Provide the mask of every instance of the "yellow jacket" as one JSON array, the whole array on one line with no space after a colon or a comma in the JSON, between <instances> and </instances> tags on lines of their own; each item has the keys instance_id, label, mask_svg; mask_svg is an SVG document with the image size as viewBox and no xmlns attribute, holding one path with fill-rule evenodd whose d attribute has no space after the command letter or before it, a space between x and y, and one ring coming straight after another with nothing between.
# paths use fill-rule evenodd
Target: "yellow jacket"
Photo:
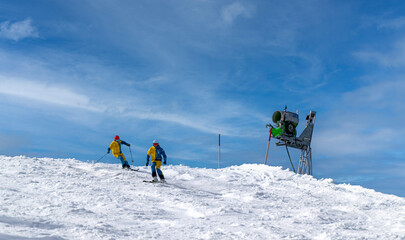
<instances>
[{"instance_id":1,"label":"yellow jacket","mask_svg":"<svg viewBox=\"0 0 405 240\"><path fill-rule=\"evenodd\" d=\"M115 140L110 144L109 149L113 150L112 151L112 153L116 158L117 156L117 159L122 152L121 151L121 144L125 144L125 145L129 146L129 144L121 140L115 141Z\"/></svg>"},{"instance_id":2,"label":"yellow jacket","mask_svg":"<svg viewBox=\"0 0 405 240\"><path fill-rule=\"evenodd\" d=\"M162 161L162 156L163 156L165 163L167 158L167 157L164 150L159 146L153 146L148 150L147 155L147 161L149 161L149 155L151 158L151 162L160 161Z\"/></svg>"},{"instance_id":3,"label":"yellow jacket","mask_svg":"<svg viewBox=\"0 0 405 240\"><path fill-rule=\"evenodd\" d=\"M156 150L154 146L153 146L148 150L147 154L148 156L148 160L150 155L151 157L151 162L155 162L156 154Z\"/></svg>"}]
</instances>

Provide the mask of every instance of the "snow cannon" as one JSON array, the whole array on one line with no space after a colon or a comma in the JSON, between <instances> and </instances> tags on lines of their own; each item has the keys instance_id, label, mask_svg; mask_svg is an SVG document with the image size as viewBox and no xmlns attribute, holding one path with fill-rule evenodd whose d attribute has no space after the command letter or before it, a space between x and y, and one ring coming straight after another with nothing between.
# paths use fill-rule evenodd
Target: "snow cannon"
<instances>
[{"instance_id":1,"label":"snow cannon","mask_svg":"<svg viewBox=\"0 0 405 240\"><path fill-rule=\"evenodd\" d=\"M295 113L287 111L287 105L283 111L275 111L272 116L272 122L277 125L273 126L272 124L267 124L266 127L270 128L270 133L266 156L265 160L265 164L267 164L267 159L270 141L271 137L275 138L279 140L276 144L276 146L285 146L287 153L291 163L292 169L295 171L288 149L290 147L301 150L300 160L298 169L298 173L303 174L307 173L312 176L312 153L310 143L311 145L313 130L315 122L316 111L311 111L306 117L306 127L298 138L296 129L298 125L299 121L298 111Z\"/></svg>"},{"instance_id":2,"label":"snow cannon","mask_svg":"<svg viewBox=\"0 0 405 240\"><path fill-rule=\"evenodd\" d=\"M272 118L273 123L275 123L277 127L272 131L274 137L276 137L284 135L289 136L293 136L295 137L297 133L296 131L296 127L297 127L299 122L299 118L298 113L295 113L291 112L284 110L285 111L281 111L279 110L274 112Z\"/></svg>"}]
</instances>

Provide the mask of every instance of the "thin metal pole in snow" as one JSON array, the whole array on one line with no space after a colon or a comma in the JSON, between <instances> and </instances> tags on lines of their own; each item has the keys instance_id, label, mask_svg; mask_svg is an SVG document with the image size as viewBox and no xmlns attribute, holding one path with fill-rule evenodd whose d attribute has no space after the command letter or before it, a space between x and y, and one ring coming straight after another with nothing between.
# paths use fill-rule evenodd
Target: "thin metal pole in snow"
<instances>
[{"instance_id":1,"label":"thin metal pole in snow","mask_svg":"<svg viewBox=\"0 0 405 240\"><path fill-rule=\"evenodd\" d=\"M286 146L285 144L287 152L291 165L293 169L294 173L296 173L295 169L294 168L290 155L288 149L287 144L286 142Z\"/></svg>"},{"instance_id":2,"label":"thin metal pole in snow","mask_svg":"<svg viewBox=\"0 0 405 240\"><path fill-rule=\"evenodd\" d=\"M219 145L218 159L218 168L220 168L220 133L219 135L219 143L218 147Z\"/></svg>"},{"instance_id":3,"label":"thin metal pole in snow","mask_svg":"<svg viewBox=\"0 0 405 240\"><path fill-rule=\"evenodd\" d=\"M271 137L272 131L273 128L270 128L270 131L268 143L266 154L265 160L264 164L267 165L267 161L269 149Z\"/></svg>"}]
</instances>

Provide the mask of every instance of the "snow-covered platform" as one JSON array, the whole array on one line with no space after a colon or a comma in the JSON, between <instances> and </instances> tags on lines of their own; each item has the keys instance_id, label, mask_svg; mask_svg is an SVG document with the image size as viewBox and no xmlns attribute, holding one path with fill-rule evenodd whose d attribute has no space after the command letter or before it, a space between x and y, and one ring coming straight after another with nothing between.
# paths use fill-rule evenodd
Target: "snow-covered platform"
<instances>
[{"instance_id":1,"label":"snow-covered platform","mask_svg":"<svg viewBox=\"0 0 405 240\"><path fill-rule=\"evenodd\" d=\"M122 170L118 164L92 164L70 159L62 159L15 157L0 156L0 239L185 239L405 239L405 199L392 195L383 194L359 186L337 185L330 179L318 180L308 175L297 175L281 168L262 165L245 165L219 169L192 168L184 166L163 166L163 171L167 179L168 184L154 184L142 182L150 178L149 168L141 167L139 172Z\"/></svg>"}]
</instances>

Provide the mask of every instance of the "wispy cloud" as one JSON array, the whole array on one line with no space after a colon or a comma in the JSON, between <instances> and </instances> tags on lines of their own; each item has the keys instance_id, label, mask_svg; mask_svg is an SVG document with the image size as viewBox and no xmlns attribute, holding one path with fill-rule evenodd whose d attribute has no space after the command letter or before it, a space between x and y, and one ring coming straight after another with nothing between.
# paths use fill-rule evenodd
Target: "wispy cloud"
<instances>
[{"instance_id":1,"label":"wispy cloud","mask_svg":"<svg viewBox=\"0 0 405 240\"><path fill-rule=\"evenodd\" d=\"M391 45L390 50L375 50L373 49L354 52L353 55L362 61L372 63L378 64L384 67L405 67L405 38L402 38Z\"/></svg>"},{"instance_id":2,"label":"wispy cloud","mask_svg":"<svg viewBox=\"0 0 405 240\"><path fill-rule=\"evenodd\" d=\"M75 108L96 113L102 113L112 117L119 116L120 118L124 117L128 119L151 120L173 123L184 127L191 128L206 133L212 133L216 134L220 132L224 135L233 136L231 135L248 136L235 129L235 124L222 124L221 116L225 119L232 117L235 112L234 108L228 109L225 107L218 118L216 114L198 113L190 114L189 112L180 110L176 111L170 110L162 110L166 105L159 104L163 107L157 111L153 111L146 105L135 98L127 98L125 102L120 99L108 96L107 92L103 91L99 91L95 94L87 95L78 91L79 87L75 87L71 85L52 83L46 83L34 80L20 79L4 76L0 76L0 94L2 94L46 104L51 104L63 111L63 108ZM249 110L244 110L240 108L246 115ZM256 115L252 113L248 115Z\"/></svg>"},{"instance_id":3,"label":"wispy cloud","mask_svg":"<svg viewBox=\"0 0 405 240\"><path fill-rule=\"evenodd\" d=\"M364 86L354 91L346 93L343 96L345 103L357 108L369 108L372 106L374 110L379 111L383 110L385 111L389 110L398 113L403 113L402 110L405 110L405 97L404 92L405 86L405 82L404 80L405 76L401 75L396 77L390 76L383 80L379 82L370 85Z\"/></svg>"},{"instance_id":4,"label":"wispy cloud","mask_svg":"<svg viewBox=\"0 0 405 240\"><path fill-rule=\"evenodd\" d=\"M237 18L241 17L246 18L250 18L252 15L252 10L248 7L238 2L235 2L227 6L222 9L222 18L224 22L231 25Z\"/></svg>"},{"instance_id":5,"label":"wispy cloud","mask_svg":"<svg viewBox=\"0 0 405 240\"><path fill-rule=\"evenodd\" d=\"M77 93L70 89L60 85L48 84L26 80L16 79L0 76L0 93L16 97L25 98L31 101L31 100L38 101L50 104L54 104L69 107L79 108L91 111L98 112L104 111L102 108L91 103L89 98L82 94Z\"/></svg>"},{"instance_id":6,"label":"wispy cloud","mask_svg":"<svg viewBox=\"0 0 405 240\"><path fill-rule=\"evenodd\" d=\"M387 32L391 32L398 31L405 28L405 16L399 16L395 14L391 13L385 13L380 16L369 15L363 16L360 19L360 26L361 28L365 28L370 30L370 28L378 30L380 34L385 31Z\"/></svg>"},{"instance_id":7,"label":"wispy cloud","mask_svg":"<svg viewBox=\"0 0 405 240\"><path fill-rule=\"evenodd\" d=\"M328 118L322 120L321 129L316 129L316 136L314 139L314 145L318 152L327 155L342 156L371 155L383 151L394 151L404 143L401 136L405 134L405 131L400 126L405 120L405 98L403 91L405 84L404 80L386 80L366 86L360 88L342 95L332 113L330 113ZM344 106L342 109L338 106Z\"/></svg>"},{"instance_id":8,"label":"wispy cloud","mask_svg":"<svg viewBox=\"0 0 405 240\"><path fill-rule=\"evenodd\" d=\"M400 29L405 27L405 18L404 16L400 16L400 17L389 19L378 20L377 23L377 28L382 29L396 29L394 30Z\"/></svg>"},{"instance_id":9,"label":"wispy cloud","mask_svg":"<svg viewBox=\"0 0 405 240\"><path fill-rule=\"evenodd\" d=\"M292 56L285 56L291 58L290 69L290 73L284 77L283 85L285 89L291 92L307 92L321 87L327 84L328 79L324 75L325 70L322 62L317 57L310 54L297 52ZM301 62L301 64L306 68L297 67L297 62Z\"/></svg>"},{"instance_id":10,"label":"wispy cloud","mask_svg":"<svg viewBox=\"0 0 405 240\"><path fill-rule=\"evenodd\" d=\"M32 20L28 18L28 19L25 20L12 23L9 21L7 21L0 23L0 37L13 40L16 41L27 38L38 38L39 34L37 30L32 24Z\"/></svg>"}]
</instances>

